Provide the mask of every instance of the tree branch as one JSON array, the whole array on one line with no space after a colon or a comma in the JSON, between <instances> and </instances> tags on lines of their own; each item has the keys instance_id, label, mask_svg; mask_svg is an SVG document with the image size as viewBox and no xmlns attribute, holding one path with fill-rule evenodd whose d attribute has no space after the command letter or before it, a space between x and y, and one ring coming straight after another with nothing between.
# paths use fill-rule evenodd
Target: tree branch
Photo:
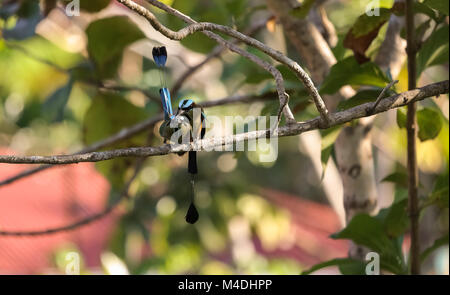
<instances>
[{"instance_id":1,"label":"tree branch","mask_svg":"<svg viewBox=\"0 0 450 295\"><path fill-rule=\"evenodd\" d=\"M289 97L286 92L282 75L273 65L246 51L237 46L233 43L225 40L218 35L207 30L201 30L202 33L213 40L232 51L250 60L271 74L274 78L280 103L279 109L277 113L278 121L274 129L276 129L281 119L281 112L285 115L288 124L295 122L295 119L288 105ZM188 16L183 14L175 9L157 1L148 1L153 5L165 11L174 16L178 17L186 23L192 25L198 23ZM244 42L248 39L253 39L244 35L239 33L245 37L244 39L238 39ZM138 5L132 1L128 0L123 1L136 5ZM156 18L150 13L154 20L159 23ZM254 40L256 41L262 44L260 41ZM122 0L117 0L122 2Z\"/></svg>"},{"instance_id":2,"label":"tree branch","mask_svg":"<svg viewBox=\"0 0 450 295\"><path fill-rule=\"evenodd\" d=\"M130 0L116 0L147 19L154 28L170 39L180 40L198 31L204 34L230 50L252 61L270 73L274 78L277 86L277 90L280 101L280 107L278 113L279 122L282 111L286 118L287 124L296 122L288 105L288 96L285 90L283 78L280 72L273 66L269 63L242 49L230 42L225 40L215 33L209 31L216 30L232 37L238 39L247 44L263 51L265 50L278 57L283 57L287 59L297 66L297 73L302 73L302 77L306 82L309 78L310 83L310 91L318 93L308 76L299 65L280 53L268 47L259 41L247 36L228 27L211 23L198 23L189 17L176 10L157 1L147 1L151 4L181 19L190 25L177 32L171 30L162 25L150 11ZM317 96L313 97L316 102ZM321 115L324 112L320 111Z\"/></svg>"},{"instance_id":3,"label":"tree branch","mask_svg":"<svg viewBox=\"0 0 450 295\"><path fill-rule=\"evenodd\" d=\"M156 0L145 0L154 6L159 8L171 14L180 18L190 25L176 32L169 29L160 24L159 22L153 14L142 14L151 24L154 28L170 39L180 40L198 31L218 31L232 37L237 39L250 46L258 49L274 59L275 60L285 65L293 71L302 82L312 98L321 116L325 122L328 122L328 111L323 101L314 84L309 76L298 63L294 61L280 52L271 48L263 43L257 40L239 32L229 27L213 23L204 22L198 23L193 20L189 17L170 7ZM131 0L117 0L123 3L126 2L133 3ZM129 7L134 10L130 5Z\"/></svg>"},{"instance_id":4,"label":"tree branch","mask_svg":"<svg viewBox=\"0 0 450 295\"><path fill-rule=\"evenodd\" d=\"M130 127L125 128L113 135L97 142L71 155L82 154L96 151L127 139L150 128L163 119L162 115L161 115L148 119ZM274 99L277 93L269 93L261 95L251 95L233 96L227 97L217 100L201 102L198 104L202 107L205 108L238 103L244 103L263 100ZM0 181L0 187L14 182L25 177L27 177L52 167L54 165L43 165L38 167L26 170L4 180Z\"/></svg>"},{"instance_id":5,"label":"tree branch","mask_svg":"<svg viewBox=\"0 0 450 295\"><path fill-rule=\"evenodd\" d=\"M131 185L139 173L142 167L145 158L140 158L137 162L135 166L134 172L130 179L126 183L123 190L120 195L115 202L105 207L102 211L86 217L74 222L67 225L58 227L40 230L22 231L10 231L0 230L0 236L37 236L53 234L61 232L66 231L74 230L82 226L89 224L102 218L106 216L114 210L120 203L123 199L128 197L128 192Z\"/></svg>"},{"instance_id":6,"label":"tree branch","mask_svg":"<svg viewBox=\"0 0 450 295\"><path fill-rule=\"evenodd\" d=\"M135 86L131 86L112 84L110 83L106 84L102 81L82 80L77 80L82 83L83 83L97 87L101 89L115 91L137 91L143 94L149 99L155 102L160 103L160 98L153 95L148 91L139 87ZM57 71L64 74L70 74L72 68L66 69L63 68L51 61L36 55L32 52L21 46L17 44L12 43L8 41L5 41L5 44L10 48L18 51L30 58L41 63L53 68Z\"/></svg>"},{"instance_id":7,"label":"tree branch","mask_svg":"<svg viewBox=\"0 0 450 295\"><path fill-rule=\"evenodd\" d=\"M409 202L408 206L411 225L411 244L410 248L411 270L411 274L420 274L420 250L419 227L418 184L418 171L416 155L416 149L417 127L415 119L416 111L416 106L414 101L407 106L407 120L406 124L407 136L407 158L408 180L408 198ZM414 21L413 0L406 0L406 24L408 72L408 89L414 89L416 86L416 46Z\"/></svg>"},{"instance_id":8,"label":"tree branch","mask_svg":"<svg viewBox=\"0 0 450 295\"><path fill-rule=\"evenodd\" d=\"M215 58L220 56L226 49L226 47L221 45L217 45L212 51L204 60L195 65L190 67L177 79L172 88L171 91L172 96L176 96L182 85L185 81L197 71L205 65ZM267 22L272 16L268 18L256 23L244 32L245 35L252 36L257 32L264 27ZM233 44L239 43L239 40L234 40Z\"/></svg>"},{"instance_id":9,"label":"tree branch","mask_svg":"<svg viewBox=\"0 0 450 295\"><path fill-rule=\"evenodd\" d=\"M400 81L397 80L393 80L395 81L390 82L381 92L377 98L373 106L373 109L377 108L376 107L383 98L386 91L388 90L394 85Z\"/></svg>"},{"instance_id":10,"label":"tree branch","mask_svg":"<svg viewBox=\"0 0 450 295\"><path fill-rule=\"evenodd\" d=\"M240 134L226 136L219 138L209 138L192 142L194 143L184 144L163 145L158 147L136 147L100 152L95 152L73 155L47 156L0 156L0 163L21 164L69 164L83 162L95 162L108 160L120 157L144 157L165 155L171 153L176 153L181 151L198 150L212 150L218 147L240 142L261 138L265 138L270 134L270 130L259 130ZM374 103L367 103L339 112L331 114L330 118L334 124L328 127L331 127L349 122L353 120L365 117L409 104L433 96L437 96L441 94L449 92L449 81L447 80L441 82L435 83L416 89L405 92L383 99L371 113ZM321 124L321 117L317 117L308 121L279 127L272 136L280 137L297 135L307 131L323 128Z\"/></svg>"}]
</instances>

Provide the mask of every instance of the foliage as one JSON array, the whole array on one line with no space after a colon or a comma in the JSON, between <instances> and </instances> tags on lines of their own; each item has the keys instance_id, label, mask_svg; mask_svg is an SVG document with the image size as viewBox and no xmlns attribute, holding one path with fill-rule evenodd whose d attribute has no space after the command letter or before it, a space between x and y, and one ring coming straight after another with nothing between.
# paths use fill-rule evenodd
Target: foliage
<instances>
[{"instance_id":1,"label":"foliage","mask_svg":"<svg viewBox=\"0 0 450 295\"><path fill-rule=\"evenodd\" d=\"M333 65L328 75L323 82L320 88L320 93L325 94L333 94L345 85L369 85L383 88L386 84L390 82L387 76L372 62L368 62L360 65L353 56L351 56L340 61Z\"/></svg>"},{"instance_id":2,"label":"foliage","mask_svg":"<svg viewBox=\"0 0 450 295\"><path fill-rule=\"evenodd\" d=\"M136 41L146 37L127 17L117 16L108 18L104 18L93 22L87 27L86 32L88 40L87 48L90 56L95 63L98 76L102 78L112 78L116 73L121 61L122 54L125 48Z\"/></svg>"},{"instance_id":3,"label":"foliage","mask_svg":"<svg viewBox=\"0 0 450 295\"><path fill-rule=\"evenodd\" d=\"M0 144L24 154L44 154L71 153L80 147L94 143L161 112L161 107L147 93L157 97L161 77L151 58L151 47L166 43L169 48L168 68L165 74L169 88L185 70L206 58L217 44L200 33L193 34L179 43L166 41L144 21L116 12L123 7L111 0L81 1L81 16L72 18L51 15L51 1L2 1L0 7ZM265 254L283 252L287 248L297 250L302 241L295 240L291 223L299 219L288 208L277 205L262 192L267 188L289 192L317 202L326 202L319 177L314 176L311 159L299 152L297 138L285 138L279 141L278 160L272 163L261 163L257 160L262 151L200 153L197 192L201 219L195 227L185 224L184 215L189 204L190 186L185 171L185 158L173 155L148 159L130 188L130 198L123 203L124 214L118 221L101 261L105 273L114 273L114 266L133 274L159 273L235 274L240 273L309 274L326 267L337 266L342 274L364 274L366 262L350 258L335 258L307 268L287 254L270 256ZM403 16L397 7L393 7L393 1L380 1L380 16L368 16L362 9L370 2L356 0L328 3L324 6L336 28L339 42L332 50L337 60L319 87L320 95L331 96L345 86L353 87L355 95L336 104L339 111L375 100L386 85L394 79L400 80L397 88L386 92L386 97L402 91L407 83L406 64L398 77L391 77L390 70L382 71L373 58L378 52L378 42L384 40L386 24L392 15ZM382 136L374 150L374 155L389 155L395 167L378 181L394 184L393 203L375 216L359 213L340 231L330 237L337 240L350 240L380 254L382 271L397 274L408 274L408 255L401 250L409 229L406 194L407 176L404 169L406 108L397 108L396 119L381 114L373 123ZM233 105L207 109L207 115L254 115L273 116L279 108L273 76L245 58L226 51L183 84L174 100L174 106L181 98L194 97L196 101L210 100L229 95L254 94L263 99L244 105ZM434 171L421 171L420 204L421 215L437 211L440 217L448 215L448 109L448 95L442 95L436 103L424 102L419 104L417 115L419 152L439 157ZM448 1L425 0L415 1L414 10L424 20L415 28L418 36L417 73L418 85L448 79ZM165 0L168 4L196 20L226 25L243 32L268 12L265 1L230 0L173 1ZM295 118L300 122L319 116L306 90L291 70L274 62L260 51L241 44L242 48L274 65L282 74ZM96 168L110 184L109 203L116 200L133 171L135 159L122 158L95 164ZM268 30L262 28L254 37L285 53L306 69L301 54L292 46L290 38L282 38L281 25ZM321 150L322 176L334 153L334 144L344 126L321 130ZM108 149L163 144L151 129L108 147ZM157 9L150 8L157 18L173 31L186 26L182 21ZM64 256L69 251L81 252L76 245L69 244L56 251L52 260L57 270L64 271ZM442 246L448 245L448 234L439 233L439 238L420 254L423 262ZM291 12L292 17L306 20L316 1L304 0ZM61 12L70 1L60 0L58 4ZM242 241L251 249L243 252ZM322 222L318 215L312 223ZM50 17L53 26L45 26ZM82 273L88 273L83 262ZM395 146L402 152L395 154Z\"/></svg>"}]
</instances>

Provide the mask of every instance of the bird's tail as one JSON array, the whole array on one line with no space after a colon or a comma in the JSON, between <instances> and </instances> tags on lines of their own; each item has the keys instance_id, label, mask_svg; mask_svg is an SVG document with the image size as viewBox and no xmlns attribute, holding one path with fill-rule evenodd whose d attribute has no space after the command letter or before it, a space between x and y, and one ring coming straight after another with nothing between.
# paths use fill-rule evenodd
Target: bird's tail
<instances>
[{"instance_id":1,"label":"bird's tail","mask_svg":"<svg viewBox=\"0 0 450 295\"><path fill-rule=\"evenodd\" d=\"M194 202L195 194L195 174L191 174L191 202L186 215L185 218L185 219L188 223L192 224L196 223L199 218L199 214Z\"/></svg>"},{"instance_id":2,"label":"bird's tail","mask_svg":"<svg viewBox=\"0 0 450 295\"><path fill-rule=\"evenodd\" d=\"M165 72L165 65L167 61L167 51L165 46L160 47L154 47L152 51L153 58L157 66L160 70L160 82L161 86L160 93L164 114L166 119L173 117L173 113L172 108L170 93L166 85Z\"/></svg>"}]
</instances>

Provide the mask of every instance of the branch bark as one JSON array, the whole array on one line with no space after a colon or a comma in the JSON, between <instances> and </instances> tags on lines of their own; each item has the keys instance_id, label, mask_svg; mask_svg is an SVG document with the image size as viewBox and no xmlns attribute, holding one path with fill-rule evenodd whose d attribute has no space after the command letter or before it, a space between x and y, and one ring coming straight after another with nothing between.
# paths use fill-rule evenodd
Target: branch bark
<instances>
[{"instance_id":1,"label":"branch bark","mask_svg":"<svg viewBox=\"0 0 450 295\"><path fill-rule=\"evenodd\" d=\"M226 49L226 47L221 45L217 45L212 51L204 60L195 65L190 67L175 81L174 85L171 90L171 94L175 97L185 81L201 68L215 58L220 56ZM245 35L252 36L266 26L267 21L273 16L258 22L253 25L248 29L244 33ZM236 40L232 43L236 44L239 43L239 40Z\"/></svg>"},{"instance_id":2,"label":"branch bark","mask_svg":"<svg viewBox=\"0 0 450 295\"><path fill-rule=\"evenodd\" d=\"M124 128L117 133L109 137L99 141L81 150L73 155L93 152L127 139L137 134L149 129L163 119L162 115L161 115L148 119L130 127ZM198 104L204 108L240 103L245 103L255 101L275 99L276 93L269 93L262 95L251 95L231 96L216 100L202 102ZM10 184L18 180L53 167L53 165L43 165L38 167L26 170L4 180L0 181L0 187L4 185Z\"/></svg>"},{"instance_id":3,"label":"branch bark","mask_svg":"<svg viewBox=\"0 0 450 295\"><path fill-rule=\"evenodd\" d=\"M416 148L417 128L415 116L416 112L416 106L415 102L411 102L407 108L407 120L406 124L407 136L407 158L408 180L408 186L409 214L411 225L411 245L410 250L411 270L411 274L420 274L420 250L419 227L418 185L418 171L416 155ZM416 86L416 46L414 21L413 0L406 0L406 23L408 72L408 89L414 89Z\"/></svg>"},{"instance_id":4,"label":"branch bark","mask_svg":"<svg viewBox=\"0 0 450 295\"><path fill-rule=\"evenodd\" d=\"M191 143L181 144L164 145L157 147L136 147L99 152L95 152L73 155L47 156L0 156L0 163L21 164L69 164L83 162L95 162L108 160L120 157L144 157L165 155L171 153L177 153L181 151L197 150L198 151L210 151L218 147L240 142L261 138L265 138L270 134L270 130L259 130L235 135L231 135L218 138L213 137L195 141ZM416 89L405 92L383 99L375 108L372 113L374 103L367 103L339 112L334 113L330 115L333 123L330 127L346 123L353 120L369 116L406 105L413 102L419 101L431 96L437 96L441 94L449 92L449 81L446 80L441 82L435 83ZM279 137L298 135L304 132L322 128L320 116L305 122L301 122L280 127L272 136Z\"/></svg>"},{"instance_id":5,"label":"branch bark","mask_svg":"<svg viewBox=\"0 0 450 295\"><path fill-rule=\"evenodd\" d=\"M270 56L274 59L286 65L295 72L297 76L303 83L313 99L323 119L323 124L328 123L328 111L312 81L306 73L298 64L279 52L269 47L257 40L243 34L229 27L212 23L198 23L189 17L174 9L158 1L150 0L146 0L151 4L179 18L188 24L188 26L176 32L169 29L162 25L150 11L130 0L116 0L118 1L147 19L154 28L170 39L176 40L180 40L196 32L202 32L207 36L231 50L254 62L270 73L271 73L275 80L280 101L280 108L278 114L279 119L282 111L285 115L287 123L293 123L295 120L288 106L288 96L285 90L283 78L280 72L268 62L262 60L256 56L245 51L230 42L225 40L216 34L209 31L218 31L241 41L248 45L258 49Z\"/></svg>"},{"instance_id":6,"label":"branch bark","mask_svg":"<svg viewBox=\"0 0 450 295\"><path fill-rule=\"evenodd\" d=\"M371 144L371 118L365 118L354 125L345 127L339 135L335 143L336 158L343 185L344 192L343 196L346 219L348 222L355 214L363 212L373 215L376 211L377 195L374 165ZM306 65L315 83L321 83L328 74L331 67L336 63L336 59L327 43L314 24L306 19L295 18L290 14L292 6L289 0L267 0L268 6L282 24L286 34L299 53ZM335 110L339 102L354 95L355 91L350 86L345 86L333 95L323 96L330 111ZM365 248L352 244L348 255L351 257L364 259ZM342 196L331 196L339 199Z\"/></svg>"}]
</instances>

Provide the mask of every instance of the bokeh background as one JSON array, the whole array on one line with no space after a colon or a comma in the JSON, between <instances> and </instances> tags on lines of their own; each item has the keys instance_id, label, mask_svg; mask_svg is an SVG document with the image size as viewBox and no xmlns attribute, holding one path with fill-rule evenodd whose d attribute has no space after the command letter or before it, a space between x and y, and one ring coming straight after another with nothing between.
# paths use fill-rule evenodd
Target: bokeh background
<instances>
[{"instance_id":1,"label":"bokeh background","mask_svg":"<svg viewBox=\"0 0 450 295\"><path fill-rule=\"evenodd\" d=\"M258 156L265 151L227 152L201 152L198 157L199 171L196 188L200 219L194 227L183 220L189 203L189 177L186 171L187 158L174 155L147 158L129 191L130 197L106 217L80 228L55 234L32 237L0 237L0 274L50 274L66 272L69 252L79 253L82 274L297 274L320 262L347 256L349 241L329 238L331 234L343 229L342 185L332 156L321 164L321 135L317 132L309 132L299 136L279 139L278 157L275 162L261 163ZM0 154L47 155L73 153L124 128L161 113L161 106L139 88L157 98L160 78L151 56L151 47L165 45L169 53L166 84L173 85L188 68L204 60L217 44L197 34L180 42L168 40L153 29L145 20L114 1L93 1L95 5L82 1L81 16L67 16L61 3L49 11L43 11L39 1L0 1L0 79ZM132 174L137 159L117 159L96 164L88 163L52 168L0 187L0 230L38 230L64 225L100 211L117 197ZM200 101L215 100L234 95L254 94L261 95L274 91L274 83L270 76L243 58L225 51L187 79L173 98L173 104L186 97ZM189 1L162 1L199 20L234 26L241 32L260 23L254 37L298 60L302 60L285 37L282 28L271 18L264 1L239 0ZM405 187L397 183L381 181L390 173L405 171L406 135L396 122L396 111L391 111L377 116L373 134L373 147L380 207L388 207L397 195L405 195ZM449 147L448 128L448 95L442 95L439 99L422 103L432 106L442 119L442 131L433 139L418 143L418 160L422 185L421 196L430 195L437 178L448 172ZM340 40L334 49L336 56L349 56L353 53L342 46L342 39L370 1L333 0L325 6L329 18L336 28ZM205 113L221 118L238 114L242 116L275 114L278 103L274 95L272 100L208 108ZM446 209L434 205L423 214L421 231L424 246L448 231L448 200ZM286 84L291 94L291 106L298 121L316 117L317 112L294 77L286 75ZM119 55L113 48L104 47L105 66L100 73L93 68L88 44L115 44L111 40L130 37ZM440 248L426 260L424 273L448 274L448 245ZM162 144L157 125L150 130L107 148ZM421 76L419 86L448 78L448 56L446 61L427 69ZM116 16L126 16L131 28L122 33L115 25L104 24L102 33L88 30L90 23ZM0 179L5 179L33 166L0 164ZM151 7L161 22L172 28L181 28L184 24ZM407 90L406 63L398 77L397 93ZM99 85L98 77L104 85L121 85L124 89L108 92ZM335 266L317 273L340 273ZM406 254L410 241L406 233L403 245ZM383 0L380 5L391 7L393 1ZM375 52L381 41L376 41L371 49ZM383 27L377 38L383 41Z\"/></svg>"}]
</instances>

